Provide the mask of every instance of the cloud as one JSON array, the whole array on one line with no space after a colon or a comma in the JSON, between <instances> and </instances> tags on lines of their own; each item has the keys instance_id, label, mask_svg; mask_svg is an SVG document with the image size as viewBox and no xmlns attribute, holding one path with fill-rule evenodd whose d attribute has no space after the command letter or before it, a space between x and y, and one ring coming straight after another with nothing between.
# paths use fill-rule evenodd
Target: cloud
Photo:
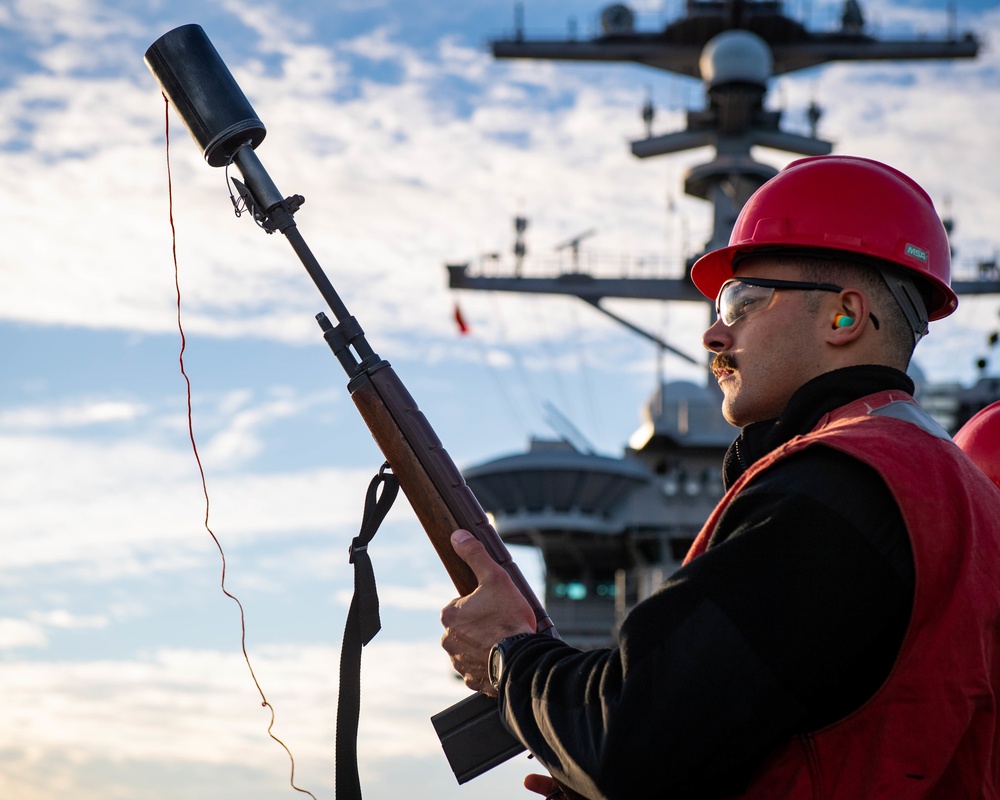
<instances>
[{"instance_id":1,"label":"cloud","mask_svg":"<svg viewBox=\"0 0 1000 800\"><path fill-rule=\"evenodd\" d=\"M24 620L7 618L0 618L0 651L18 648L33 647L37 648L44 647L48 640L41 625Z\"/></svg>"},{"instance_id":2,"label":"cloud","mask_svg":"<svg viewBox=\"0 0 1000 800\"><path fill-rule=\"evenodd\" d=\"M303 397L288 388L276 387L271 390L266 398L258 399L249 390L236 390L221 398L217 411L210 413L207 423L211 426L220 426L205 443L201 449L209 463L221 469L247 461L262 452L265 446L263 435L268 427L283 419L302 416L336 402L340 394L326 391Z\"/></svg>"},{"instance_id":3,"label":"cloud","mask_svg":"<svg viewBox=\"0 0 1000 800\"><path fill-rule=\"evenodd\" d=\"M143 404L125 401L103 400L51 407L34 406L0 411L0 429L5 428L12 431L40 430L45 431L62 428L76 428L107 423L128 422L144 415L149 408Z\"/></svg>"},{"instance_id":4,"label":"cloud","mask_svg":"<svg viewBox=\"0 0 1000 800\"><path fill-rule=\"evenodd\" d=\"M108 618L102 615L82 615L76 614L66 609L54 609L46 612L33 612L29 615L31 620L37 624L60 629L85 629L104 628L108 626L109 622Z\"/></svg>"},{"instance_id":5,"label":"cloud","mask_svg":"<svg viewBox=\"0 0 1000 800\"><path fill-rule=\"evenodd\" d=\"M0 571L14 571L36 565L76 562L101 563L104 578L129 571L130 555L172 552L181 555L204 547L204 533L197 530L204 513L204 503L192 457L186 452L163 448L141 440L101 443L34 435L0 436L0 505L5 509L0 524L0 538L4 543ZM368 471L332 468L263 475L244 474L218 478L209 473L213 525L228 542L277 535L313 535L356 522L357 502L369 478Z\"/></svg>"},{"instance_id":6,"label":"cloud","mask_svg":"<svg viewBox=\"0 0 1000 800\"><path fill-rule=\"evenodd\" d=\"M547 113L545 103L585 87L581 79L559 80L553 70L493 65L483 53L443 37L435 58L400 44L386 28L324 50L308 46L299 27L269 29L265 50L279 54L282 71L265 73L251 61L231 63L271 131L259 153L280 186L308 195L299 223L340 290L365 317L365 323L406 348L414 317L426 321L421 337L450 333L441 265L448 254L476 254L477 240L514 214L520 197L531 196L544 216L562 205L562 196L586 197L599 180L591 154L612 151L614 164L629 163L612 123L620 108L601 108L598 93L578 106ZM52 220L61 235L36 239L8 256L0 313L12 319L162 331L174 325L163 168L161 105L150 80L137 65L120 65L131 78L71 74L58 78L27 74L4 94L27 131L11 132L21 148L4 155L32 189L14 225L38 226L33 210L61 197ZM235 227L220 173L204 166L174 117L174 191L185 317L189 330L223 336L253 335L297 342L316 335L311 318L318 299L285 245L250 226ZM382 84L356 76L347 58L358 53L392 60L404 68L408 80ZM81 216L76 198L97 198L110 215L128 210L129 227L108 238L92 221L94 206ZM498 125L527 136L538 121L545 130L533 155L495 138ZM536 96L522 95L515 109L497 88L507 71L518 85L535 87ZM313 52L326 78L299 81L296 62ZM577 214L548 235L552 240L590 222ZM337 101L329 94L346 80L360 88L356 97ZM546 186L540 175L547 169L556 172ZM90 301L84 309L74 300L83 293ZM568 156L565 168L553 157L560 152ZM543 218L533 231L549 228ZM243 19L260 31L262 22Z\"/></svg>"},{"instance_id":7,"label":"cloud","mask_svg":"<svg viewBox=\"0 0 1000 800\"><path fill-rule=\"evenodd\" d=\"M0 618L0 651L28 648L45 649L50 642L45 628L70 629L87 629L106 628L110 622L104 615L77 615L65 609L54 609L46 612L36 611L29 613L28 619Z\"/></svg>"},{"instance_id":8,"label":"cloud","mask_svg":"<svg viewBox=\"0 0 1000 800\"><path fill-rule=\"evenodd\" d=\"M298 225L350 308L395 356L416 356L452 333L442 262L511 250L513 214L529 215L529 268L559 266L553 246L590 227L599 232L584 248L587 269L616 269L610 255L639 257L667 249L672 257L664 274L681 274L683 254L708 239L709 214L704 204L676 195L686 168L704 157L698 153L647 162L630 157L626 139L640 136L639 109L647 83L696 84L629 68L601 69L526 62L497 62L445 32L432 50L409 46L393 21L334 44L315 42L305 24L269 24L270 12L228 3L226 11L256 33L268 66L247 53L232 56L231 66L270 130L258 154L282 191L306 194ZM77 66L59 77L28 73L2 92L23 126L7 134L20 148L3 154L9 178L29 190L12 223L20 229L39 225L33 209L49 206L60 236L32 237L2 258L0 313L10 319L152 331L169 331L174 315L162 148L162 107L151 79L137 62L116 64L121 74L91 74ZM977 62L942 65L838 65L781 80L772 95L803 109L808 100L867 95L861 84L878 86L878 115L868 115L866 104L831 103L820 125L842 151L863 152L908 168L959 215L955 241L971 255L985 255L992 237L989 165L964 157L995 131L996 55L985 51ZM223 337L252 336L288 342L315 341L313 315L321 301L285 243L232 216L221 170L207 168L173 116L174 204L185 324L191 332ZM524 342L534 335L523 303L509 303L512 336ZM383 81L364 75L355 58L398 65L401 75ZM110 238L91 221L96 213L125 215L130 224ZM987 38L1000 26L993 12L967 21ZM666 110L656 121L660 131L684 125L681 110ZM253 452L253 443L220 441L232 454ZM477 335L495 340L496 328L477 325ZM587 315L587 330L609 332ZM658 310L637 309L640 318L657 318ZM97 199L83 215L78 198ZM901 74L913 77L905 87L894 80ZM555 339L572 325L553 326Z\"/></svg>"},{"instance_id":9,"label":"cloud","mask_svg":"<svg viewBox=\"0 0 1000 800\"><path fill-rule=\"evenodd\" d=\"M0 741L7 776L23 774L39 753L78 765L112 759L120 767L114 772L128 776L127 764L147 761L261 770L274 782L287 779L288 757L265 733L270 720L240 655L202 650L162 649L143 658L93 661L0 663L0 680L8 695ZM427 718L467 695L437 644L408 644L376 641L366 649L363 670L363 706L359 734L363 781L370 783L399 759L444 759ZM321 780L320 789L328 790L330 760L333 750L339 653L336 648L307 645L263 647L251 653L252 666L276 714L275 732L291 749L302 777L298 784L309 788L308 780ZM116 774L103 775L102 789L109 797L128 788ZM406 678L400 681L399 666L405 664ZM51 783L39 775L38 784Z\"/></svg>"},{"instance_id":10,"label":"cloud","mask_svg":"<svg viewBox=\"0 0 1000 800\"><path fill-rule=\"evenodd\" d=\"M444 582L429 584L421 587L387 586L380 586L378 591L380 608L393 608L408 611L424 611L439 612L448 600L457 594L455 588L450 584ZM349 607L353 593L353 589L345 589L336 593L336 601L345 607Z\"/></svg>"}]
</instances>

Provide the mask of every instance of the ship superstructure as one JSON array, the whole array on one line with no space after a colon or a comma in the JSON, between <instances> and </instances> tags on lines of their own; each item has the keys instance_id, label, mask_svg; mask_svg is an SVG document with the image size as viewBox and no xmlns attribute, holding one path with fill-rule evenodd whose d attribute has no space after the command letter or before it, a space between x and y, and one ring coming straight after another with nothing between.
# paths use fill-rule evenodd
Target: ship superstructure
<instances>
[{"instance_id":1,"label":"ship superstructure","mask_svg":"<svg viewBox=\"0 0 1000 800\"><path fill-rule=\"evenodd\" d=\"M468 468L463 473L507 543L538 547L545 564L545 605L568 642L584 647L606 644L630 607L653 591L679 565L693 538L722 494L721 461L736 432L720 416L721 395L714 382L660 381L646 407L643 421L620 458L601 456L564 441L532 441L529 451ZM686 130L657 134L653 132L654 110L648 105L643 110L647 137L631 143L632 154L642 159L710 145L715 157L687 171L684 192L712 203L712 234L700 251L689 255L688 266L703 252L726 245L736 217L749 196L778 170L755 159L751 148L762 146L798 155L820 155L832 152L833 144L816 136L819 107L810 106L811 136L782 129L782 114L764 107L771 77L834 61L975 58L980 42L971 34L884 41L868 34L858 0L845 0L839 29L818 34L784 13L781 3L770 0L687 0L686 13L657 32L636 31L634 13L624 4L609 5L601 14L601 34L591 39L530 39L519 23L513 36L492 42L495 57L636 63L703 80L705 107L688 113ZM601 300L612 297L705 303L685 274L674 278L599 277L580 270L577 255L582 236L567 244L574 256L571 269L546 276L522 276L524 218L517 218L516 266L507 274L477 274L468 263L448 265L451 288L573 295L673 353L693 362L690 356L602 306ZM926 390L930 409L952 432L981 407L1000 397L1000 380L984 377L974 389ZM1000 294L1000 275L982 267L972 278L952 282L959 294Z\"/></svg>"}]
</instances>

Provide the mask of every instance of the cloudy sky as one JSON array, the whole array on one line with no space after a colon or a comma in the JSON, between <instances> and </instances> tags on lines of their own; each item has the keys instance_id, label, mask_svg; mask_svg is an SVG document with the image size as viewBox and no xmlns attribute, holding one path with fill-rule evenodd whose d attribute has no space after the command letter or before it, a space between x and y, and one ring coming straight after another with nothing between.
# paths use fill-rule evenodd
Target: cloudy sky
<instances>
[{"instance_id":1,"label":"cloudy sky","mask_svg":"<svg viewBox=\"0 0 1000 800\"><path fill-rule=\"evenodd\" d=\"M220 554L205 527L205 500L188 436L167 194L164 102L142 59L148 44L178 24L202 24L269 129L258 154L282 192L306 196L297 225L380 354L392 361L460 466L523 450L530 436L551 436L543 406L551 402L604 453L619 454L656 382L657 355L650 345L570 299L448 292L443 265L512 250L514 215L529 217L527 269L550 268L560 243L594 228L580 252L584 267L642 261L667 273L709 237L709 210L680 191L684 170L709 158L707 151L638 162L627 145L644 134L639 110L648 96L657 106L655 133L676 130L703 98L699 83L633 67L493 61L485 43L513 29L511 0L409 3L404 0L199 0L0 0L0 697L0 797L21 800L292 798L287 755L266 735L269 718L241 654L239 609L220 591ZM209 525L226 551L228 588L243 602L251 664L297 764L297 784L321 798L333 797L333 749L339 643L353 580L345 552L360 518L365 485L382 461L345 392L343 376L312 321L323 304L286 242L233 215L222 170L208 168L175 115L170 114L173 209L194 428L210 497ZM785 110L788 128L804 133L809 101L825 106L820 132L843 151L886 160L915 176L956 221L960 270L996 253L1000 174L1000 55L989 45L974 63L833 65L773 82L768 105ZM456 787L427 719L465 695L439 648L438 611L455 593L403 500L371 547L383 603L383 631L365 653L360 768L366 795L448 797L512 797L530 764L521 758L464 787ZM920 364L933 380L970 382L997 321L997 300L967 300L918 350ZM707 309L620 301L611 306L696 355ZM525 0L527 34L563 36L572 17L581 37L595 34L600 5L582 0ZM875 30L886 36L944 32L943 3L866 3ZM958 26L1000 41L1000 12L996 0L959 0ZM678 14L677 1L636 3L638 27L653 30ZM822 2L788 7L817 28L831 27L839 9ZM662 365L667 378L701 380L698 370L668 355ZM457 300L472 331L460 337L452 317ZM516 555L535 583L540 570L529 552ZM758 157L779 168L790 157L765 150Z\"/></svg>"}]
</instances>

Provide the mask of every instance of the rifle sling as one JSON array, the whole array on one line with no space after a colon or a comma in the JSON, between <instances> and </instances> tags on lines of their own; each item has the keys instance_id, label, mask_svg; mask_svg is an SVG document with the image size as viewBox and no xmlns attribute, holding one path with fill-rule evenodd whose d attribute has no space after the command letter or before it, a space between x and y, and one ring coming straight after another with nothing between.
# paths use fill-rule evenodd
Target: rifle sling
<instances>
[{"instance_id":1,"label":"rifle sling","mask_svg":"<svg viewBox=\"0 0 1000 800\"><path fill-rule=\"evenodd\" d=\"M358 767L357 739L360 710L360 676L362 648L372 640L381 628L378 600L373 568L367 548L398 494L399 484L386 461L368 487L359 535L351 542L349 562L355 566L355 588L346 623L341 653L336 732L335 795L338 800L362 800Z\"/></svg>"}]
</instances>

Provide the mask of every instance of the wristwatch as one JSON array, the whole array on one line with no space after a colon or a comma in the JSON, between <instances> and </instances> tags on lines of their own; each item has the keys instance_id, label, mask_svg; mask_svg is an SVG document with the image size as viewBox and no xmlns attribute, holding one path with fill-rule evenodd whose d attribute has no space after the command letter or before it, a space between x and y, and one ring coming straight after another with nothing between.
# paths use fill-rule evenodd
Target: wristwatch
<instances>
[{"instance_id":1,"label":"wristwatch","mask_svg":"<svg viewBox=\"0 0 1000 800\"><path fill-rule=\"evenodd\" d=\"M503 673L505 659L506 653L514 642L515 642L535 634L526 632L513 635L502 640L493 646L489 652L487 668L489 681L495 690L499 692L499 687Z\"/></svg>"}]
</instances>

